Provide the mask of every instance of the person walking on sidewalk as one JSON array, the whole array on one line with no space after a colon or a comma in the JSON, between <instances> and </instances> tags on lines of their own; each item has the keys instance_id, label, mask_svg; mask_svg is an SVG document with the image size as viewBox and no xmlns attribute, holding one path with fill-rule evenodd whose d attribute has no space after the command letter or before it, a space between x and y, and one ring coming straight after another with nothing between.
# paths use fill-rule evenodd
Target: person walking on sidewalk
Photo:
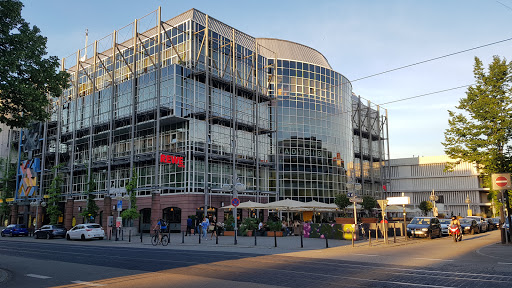
<instances>
[{"instance_id":1,"label":"person walking on sidewalk","mask_svg":"<svg viewBox=\"0 0 512 288\"><path fill-rule=\"evenodd\" d=\"M207 240L207 230L209 225L209 221L207 217L204 217L202 224L201 222L202 234L203 234L202 237L203 238L206 240Z\"/></svg>"},{"instance_id":2,"label":"person walking on sidewalk","mask_svg":"<svg viewBox=\"0 0 512 288\"><path fill-rule=\"evenodd\" d=\"M217 237L217 225L216 216L213 216L212 221L209 226L209 228L211 231L211 235L210 240L212 240L215 234L215 237Z\"/></svg>"},{"instance_id":3,"label":"person walking on sidewalk","mask_svg":"<svg viewBox=\"0 0 512 288\"><path fill-rule=\"evenodd\" d=\"M193 229L193 222L190 216L189 216L187 220L187 226L185 236L190 236L191 234L191 229Z\"/></svg>"}]
</instances>

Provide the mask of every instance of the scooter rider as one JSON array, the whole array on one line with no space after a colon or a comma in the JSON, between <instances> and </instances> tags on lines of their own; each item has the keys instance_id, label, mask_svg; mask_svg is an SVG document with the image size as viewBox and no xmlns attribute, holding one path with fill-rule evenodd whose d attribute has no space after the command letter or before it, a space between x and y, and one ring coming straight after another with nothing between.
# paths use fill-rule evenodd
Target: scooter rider
<instances>
[{"instance_id":1,"label":"scooter rider","mask_svg":"<svg viewBox=\"0 0 512 288\"><path fill-rule=\"evenodd\" d=\"M457 226L462 233L460 221L458 220L456 216L452 216L451 219L450 226L454 225L458 225Z\"/></svg>"}]
</instances>

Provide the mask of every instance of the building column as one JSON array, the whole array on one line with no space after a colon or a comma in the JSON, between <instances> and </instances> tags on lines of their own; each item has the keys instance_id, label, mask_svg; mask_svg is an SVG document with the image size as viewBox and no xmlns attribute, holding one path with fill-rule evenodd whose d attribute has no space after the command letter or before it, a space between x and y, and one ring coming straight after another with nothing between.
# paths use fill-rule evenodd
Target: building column
<instances>
[{"instance_id":1,"label":"building column","mask_svg":"<svg viewBox=\"0 0 512 288\"><path fill-rule=\"evenodd\" d=\"M15 203L14 203L11 208L10 223L8 224L17 224L18 209L18 205Z\"/></svg>"},{"instance_id":2,"label":"building column","mask_svg":"<svg viewBox=\"0 0 512 288\"><path fill-rule=\"evenodd\" d=\"M42 227L43 218L44 214L43 211L45 208L44 209L41 205L39 208L40 209L36 209L37 211L37 216L36 214L37 222L36 224L38 229L41 227Z\"/></svg>"},{"instance_id":3,"label":"building column","mask_svg":"<svg viewBox=\"0 0 512 288\"><path fill-rule=\"evenodd\" d=\"M112 203L111 198L110 196L106 196L104 197L103 206L103 216L102 223L99 224L103 227L107 227L108 223L108 217L111 216L112 216Z\"/></svg>"},{"instance_id":4,"label":"building column","mask_svg":"<svg viewBox=\"0 0 512 288\"><path fill-rule=\"evenodd\" d=\"M74 204L74 199L72 198L68 198L66 201L65 207L64 222L65 228L69 230L70 229L72 228L72 223Z\"/></svg>"},{"instance_id":5,"label":"building column","mask_svg":"<svg viewBox=\"0 0 512 288\"><path fill-rule=\"evenodd\" d=\"M152 231L155 226L158 222L162 215L161 207L160 202L160 193L152 193L151 213L151 226L150 230Z\"/></svg>"}]
</instances>

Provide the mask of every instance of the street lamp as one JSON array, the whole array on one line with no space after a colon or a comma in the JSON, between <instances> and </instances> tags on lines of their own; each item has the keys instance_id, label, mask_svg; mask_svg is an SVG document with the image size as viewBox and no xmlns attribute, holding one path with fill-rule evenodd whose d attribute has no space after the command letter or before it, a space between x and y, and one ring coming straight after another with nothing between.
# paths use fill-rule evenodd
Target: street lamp
<instances>
[{"instance_id":1,"label":"street lamp","mask_svg":"<svg viewBox=\"0 0 512 288\"><path fill-rule=\"evenodd\" d=\"M467 194L467 198L466 198L465 202L468 206L467 212L467 216L472 216L472 211L470 209L470 205L471 201L469 197L469 194Z\"/></svg>"},{"instance_id":2,"label":"street lamp","mask_svg":"<svg viewBox=\"0 0 512 288\"><path fill-rule=\"evenodd\" d=\"M39 199L36 199L29 204L32 206L36 206L36 224L34 226L35 230L37 230L38 218L38 213L39 205L43 206L41 207L46 207L47 203L46 202Z\"/></svg>"}]
</instances>

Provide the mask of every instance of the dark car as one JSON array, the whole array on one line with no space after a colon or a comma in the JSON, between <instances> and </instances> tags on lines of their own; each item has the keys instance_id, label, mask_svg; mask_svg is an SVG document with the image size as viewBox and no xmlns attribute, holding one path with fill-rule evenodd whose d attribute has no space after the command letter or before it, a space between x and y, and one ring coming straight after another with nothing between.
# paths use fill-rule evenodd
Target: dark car
<instances>
[{"instance_id":1,"label":"dark car","mask_svg":"<svg viewBox=\"0 0 512 288\"><path fill-rule=\"evenodd\" d=\"M45 225L43 226L39 229L34 232L34 238L37 239L43 238L45 239L49 239L59 237L64 238L66 235L67 229L62 225L56 224L58 225Z\"/></svg>"},{"instance_id":2,"label":"dark car","mask_svg":"<svg viewBox=\"0 0 512 288\"><path fill-rule=\"evenodd\" d=\"M488 223L488 230L494 230L498 229L499 223L500 222L495 222L494 218L487 218L485 219Z\"/></svg>"},{"instance_id":3,"label":"dark car","mask_svg":"<svg viewBox=\"0 0 512 288\"><path fill-rule=\"evenodd\" d=\"M473 218L463 218L459 220L461 224L461 227L464 234L468 234L468 233L472 235L476 233L479 233L480 230L479 225L475 219Z\"/></svg>"},{"instance_id":4,"label":"dark car","mask_svg":"<svg viewBox=\"0 0 512 288\"><path fill-rule=\"evenodd\" d=\"M3 237L7 235L14 236L28 236L28 231L25 224L12 224L10 225L9 225L4 229L0 232L0 235Z\"/></svg>"},{"instance_id":5,"label":"dark car","mask_svg":"<svg viewBox=\"0 0 512 288\"><path fill-rule=\"evenodd\" d=\"M442 233L441 229L441 225L438 218L434 217L415 217L407 226L407 235L410 237L422 236L431 238L437 237L441 237Z\"/></svg>"}]
</instances>

